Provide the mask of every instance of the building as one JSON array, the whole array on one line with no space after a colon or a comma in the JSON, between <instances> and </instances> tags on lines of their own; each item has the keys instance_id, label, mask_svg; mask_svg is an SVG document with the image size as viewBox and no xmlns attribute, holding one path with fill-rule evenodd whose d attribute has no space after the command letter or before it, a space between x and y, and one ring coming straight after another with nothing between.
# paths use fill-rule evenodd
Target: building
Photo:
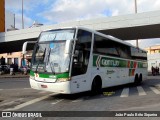
<instances>
[{"instance_id":1,"label":"building","mask_svg":"<svg viewBox=\"0 0 160 120\"><path fill-rule=\"evenodd\" d=\"M11 65L13 63L19 65L17 66L21 66L21 62L22 56L21 52L15 52L11 53L8 53L0 54L0 58L3 58L1 57L5 58L5 64Z\"/></svg>"},{"instance_id":2,"label":"building","mask_svg":"<svg viewBox=\"0 0 160 120\"><path fill-rule=\"evenodd\" d=\"M15 28L15 14L12 13L12 12L5 10L5 31L17 30L17 28Z\"/></svg>"},{"instance_id":3,"label":"building","mask_svg":"<svg viewBox=\"0 0 160 120\"><path fill-rule=\"evenodd\" d=\"M144 49L147 51L148 65L148 70L150 73L152 65L154 67L160 67L160 45L153 45L155 46L151 46L147 48Z\"/></svg>"},{"instance_id":4,"label":"building","mask_svg":"<svg viewBox=\"0 0 160 120\"><path fill-rule=\"evenodd\" d=\"M0 32L4 32L14 30L18 30L15 27L15 16L12 12L8 11L5 10L5 0L0 0ZM2 58L3 57L5 61L5 64L9 65L13 63L18 65L19 67L22 66L22 57L23 59L21 52L15 52L11 53L6 53L0 54L0 58ZM26 64L28 63L26 62L25 62Z\"/></svg>"},{"instance_id":5,"label":"building","mask_svg":"<svg viewBox=\"0 0 160 120\"><path fill-rule=\"evenodd\" d=\"M0 32L5 32L5 1L4 0L0 0Z\"/></svg>"},{"instance_id":6,"label":"building","mask_svg":"<svg viewBox=\"0 0 160 120\"><path fill-rule=\"evenodd\" d=\"M25 60L26 61L22 62L23 61L23 57L22 52L16 52L8 53L0 54L0 58L2 58L2 56L5 60L5 64L7 65L11 65L13 62L13 64L17 64L19 67L24 66L30 66L31 59L32 53L32 51L28 51L27 54L26 56L25 54Z\"/></svg>"},{"instance_id":7,"label":"building","mask_svg":"<svg viewBox=\"0 0 160 120\"><path fill-rule=\"evenodd\" d=\"M0 0L0 32L4 32L12 30L17 30L13 28L15 28L15 14L12 13L12 12L5 10L5 0Z\"/></svg>"}]
</instances>

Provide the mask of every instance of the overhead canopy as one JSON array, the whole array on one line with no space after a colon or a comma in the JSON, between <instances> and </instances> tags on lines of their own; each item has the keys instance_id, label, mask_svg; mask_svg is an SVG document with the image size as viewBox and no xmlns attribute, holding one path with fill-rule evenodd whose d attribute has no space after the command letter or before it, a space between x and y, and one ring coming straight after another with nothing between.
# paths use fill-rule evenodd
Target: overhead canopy
<instances>
[{"instance_id":1,"label":"overhead canopy","mask_svg":"<svg viewBox=\"0 0 160 120\"><path fill-rule=\"evenodd\" d=\"M96 19L79 21L75 21L66 23L55 24L50 26L44 26L19 30L12 31L4 33L0 33L0 53L14 52L22 50L22 46L25 41L36 41L41 31L51 29L64 28L62 27L80 26L85 27L96 30L105 34L113 36L123 40L145 39L154 38L160 38L160 11L155 11L151 12L142 13L119 16L111 17L107 17ZM33 45L32 44L32 48L31 45L27 48L29 49L33 49Z\"/></svg>"},{"instance_id":2,"label":"overhead canopy","mask_svg":"<svg viewBox=\"0 0 160 120\"><path fill-rule=\"evenodd\" d=\"M8 53L13 52L22 51L22 47L24 42L27 41L35 41L38 39L30 39L28 40L23 40L15 42L16 41L6 42L0 43L0 53ZM27 50L33 50L34 46L34 44L29 44L28 43Z\"/></svg>"},{"instance_id":3,"label":"overhead canopy","mask_svg":"<svg viewBox=\"0 0 160 120\"><path fill-rule=\"evenodd\" d=\"M118 38L122 40L127 40L142 39L156 38L160 38L160 24L157 24L153 25L141 26L133 27L123 28L113 29L105 30L101 30L99 31L105 34L108 34Z\"/></svg>"}]
</instances>

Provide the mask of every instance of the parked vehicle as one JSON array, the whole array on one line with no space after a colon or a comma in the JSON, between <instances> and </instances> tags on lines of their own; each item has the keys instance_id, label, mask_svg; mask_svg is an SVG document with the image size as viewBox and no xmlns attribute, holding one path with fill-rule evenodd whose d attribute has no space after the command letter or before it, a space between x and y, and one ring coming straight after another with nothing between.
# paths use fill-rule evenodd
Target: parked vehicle
<instances>
[{"instance_id":1,"label":"parked vehicle","mask_svg":"<svg viewBox=\"0 0 160 120\"><path fill-rule=\"evenodd\" d=\"M9 73L10 71L10 66L8 65L0 65L0 71L3 73Z\"/></svg>"}]
</instances>

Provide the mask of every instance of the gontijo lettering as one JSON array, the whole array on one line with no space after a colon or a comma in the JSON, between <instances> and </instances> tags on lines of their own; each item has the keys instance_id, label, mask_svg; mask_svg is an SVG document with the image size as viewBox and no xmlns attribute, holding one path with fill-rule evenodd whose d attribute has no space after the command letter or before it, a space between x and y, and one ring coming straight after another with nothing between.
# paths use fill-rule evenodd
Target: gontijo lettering
<instances>
[{"instance_id":1,"label":"gontijo lettering","mask_svg":"<svg viewBox=\"0 0 160 120\"><path fill-rule=\"evenodd\" d=\"M112 66L116 67L119 66L119 61L115 60L110 60L102 59L101 64L105 66Z\"/></svg>"}]
</instances>

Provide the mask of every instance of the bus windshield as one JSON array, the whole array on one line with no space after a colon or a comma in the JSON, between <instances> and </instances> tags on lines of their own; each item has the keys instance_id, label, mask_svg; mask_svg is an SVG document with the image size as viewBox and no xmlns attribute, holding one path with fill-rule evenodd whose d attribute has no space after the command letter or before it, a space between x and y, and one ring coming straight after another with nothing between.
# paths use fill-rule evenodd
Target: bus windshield
<instances>
[{"instance_id":1,"label":"bus windshield","mask_svg":"<svg viewBox=\"0 0 160 120\"><path fill-rule=\"evenodd\" d=\"M41 35L38 43L36 44L35 49L32 60L32 71L39 72L45 72L54 74L68 72L69 70L69 66L70 58L69 54L66 54L65 51L66 40L70 40L73 39L74 35L74 31L72 30L59 30L57 31L51 31L43 33Z\"/></svg>"}]
</instances>

